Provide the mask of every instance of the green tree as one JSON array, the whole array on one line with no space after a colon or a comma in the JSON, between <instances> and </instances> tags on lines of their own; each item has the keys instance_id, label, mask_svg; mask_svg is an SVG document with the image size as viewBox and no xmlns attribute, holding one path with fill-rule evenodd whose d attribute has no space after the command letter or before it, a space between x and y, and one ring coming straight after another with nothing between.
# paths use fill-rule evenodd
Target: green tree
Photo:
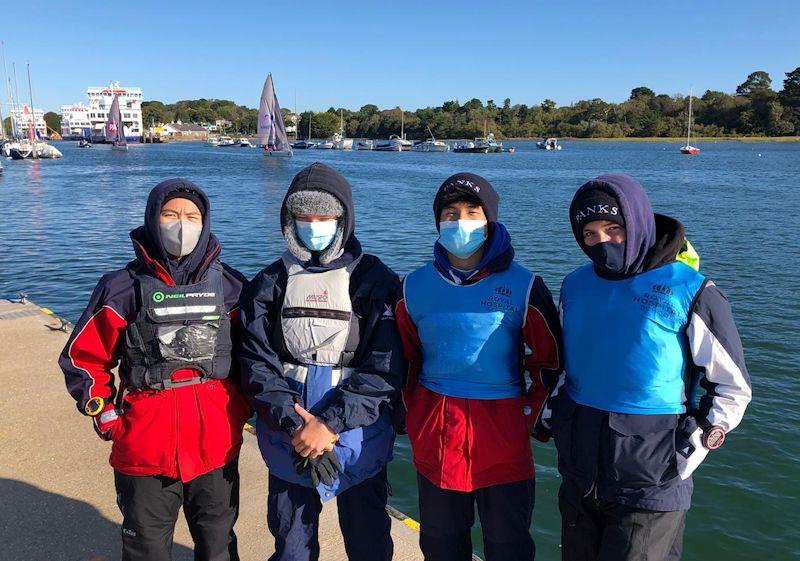
<instances>
[{"instance_id":1,"label":"green tree","mask_svg":"<svg viewBox=\"0 0 800 561\"><path fill-rule=\"evenodd\" d=\"M636 88L632 89L629 99L632 100L644 98L650 98L655 97L654 91L647 87L641 86Z\"/></svg>"},{"instance_id":2,"label":"green tree","mask_svg":"<svg viewBox=\"0 0 800 561\"><path fill-rule=\"evenodd\" d=\"M43 117L47 126L49 132L54 131L59 134L61 133L61 117L57 114L53 112L46 112Z\"/></svg>"},{"instance_id":3,"label":"green tree","mask_svg":"<svg viewBox=\"0 0 800 561\"><path fill-rule=\"evenodd\" d=\"M747 79L737 87L736 91L737 95L749 97L755 92L760 91L771 91L771 83L772 81L768 73L764 71L755 71L748 75Z\"/></svg>"},{"instance_id":4,"label":"green tree","mask_svg":"<svg viewBox=\"0 0 800 561\"><path fill-rule=\"evenodd\" d=\"M299 137L305 137L308 135L309 121L311 125L311 132L312 138L328 138L339 129L340 122L338 115L328 112L323 112L317 113L306 111L301 114L301 119L299 125Z\"/></svg>"},{"instance_id":5,"label":"green tree","mask_svg":"<svg viewBox=\"0 0 800 561\"><path fill-rule=\"evenodd\" d=\"M548 98L543 101L540 106L542 110L546 111L544 112L549 112L553 111L556 107L556 102Z\"/></svg>"},{"instance_id":6,"label":"green tree","mask_svg":"<svg viewBox=\"0 0 800 561\"><path fill-rule=\"evenodd\" d=\"M783 83L783 88L779 94L780 103L784 108L784 114L787 121L793 125L794 133L800 135L800 67L799 67L790 72L786 73L786 78Z\"/></svg>"}]
</instances>

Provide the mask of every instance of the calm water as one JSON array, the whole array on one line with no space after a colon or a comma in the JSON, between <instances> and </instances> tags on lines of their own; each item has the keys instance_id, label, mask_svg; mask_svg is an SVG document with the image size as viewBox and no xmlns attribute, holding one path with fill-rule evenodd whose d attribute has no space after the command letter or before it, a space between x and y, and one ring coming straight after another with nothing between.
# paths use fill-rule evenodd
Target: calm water
<instances>
[{"instance_id":1,"label":"calm water","mask_svg":"<svg viewBox=\"0 0 800 561\"><path fill-rule=\"evenodd\" d=\"M435 234L431 205L434 192L443 179L455 171L470 171L486 176L501 194L501 218L509 227L520 262L542 275L556 296L563 275L585 261L568 228L567 209L574 190L584 181L604 171L626 171L643 182L657 211L680 218L702 258L702 271L716 281L730 297L743 339L755 396L744 422L720 450L709 457L696 476L695 504L689 515L684 560L794 559L800 556L800 449L800 388L797 381L800 332L798 229L800 144L707 143L700 157L679 156L676 144L567 142L559 154L536 150L532 143L516 142L517 153L491 155L300 151L290 160L264 158L256 149L206 147L201 143L136 146L121 155L101 146L81 151L72 143L58 143L65 157L55 161L4 161L5 172L0 178L0 297L22 292L75 322L102 273L123 266L133 255L127 232L141 223L147 192L162 179L183 175L202 185L212 200L214 230L223 242L223 259L250 276L277 257L283 248L278 216L281 199L294 173L317 159L337 167L352 183L357 207L357 232L365 247L402 274L428 260ZM559 483L552 446L536 443L537 499L533 528L542 561L560 559L556 494ZM392 468L393 504L415 518L417 513L414 475L406 439L400 439Z\"/></svg>"}]
</instances>

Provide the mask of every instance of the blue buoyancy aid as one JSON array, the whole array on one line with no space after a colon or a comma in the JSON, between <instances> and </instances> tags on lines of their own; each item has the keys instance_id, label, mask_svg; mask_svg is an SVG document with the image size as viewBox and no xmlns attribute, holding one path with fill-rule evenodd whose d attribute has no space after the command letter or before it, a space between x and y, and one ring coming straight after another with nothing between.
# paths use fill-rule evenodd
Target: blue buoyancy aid
<instances>
[{"instance_id":1,"label":"blue buoyancy aid","mask_svg":"<svg viewBox=\"0 0 800 561\"><path fill-rule=\"evenodd\" d=\"M522 395L524 387L522 375L523 342L522 333L534 274L515 262L506 270L494 273L474 284L458 285L446 280L439 273L431 262L407 276L404 286L404 295L408 312L417 329L423 352L423 362L418 381L425 387L440 394L457 397L480 399L503 399Z\"/></svg>"},{"instance_id":2,"label":"blue buoyancy aid","mask_svg":"<svg viewBox=\"0 0 800 561\"><path fill-rule=\"evenodd\" d=\"M358 258L347 267L317 272L306 270L291 254L286 253L283 258L288 277L280 316L285 347L292 356L283 362L283 375L289 386L301 396L303 406L312 413L317 414L324 410L335 396L339 386L347 380L354 370L348 366L359 340L358 319L353 312L350 294L350 277L359 262ZM322 499L327 500L357 484L378 474L391 459L394 440L391 409L387 406L373 424L341 432L334 450L343 469L330 487L322 483L316 488ZM295 457L290 435L283 431L273 429L259 417L256 428L261 453L271 473L285 481L311 487L312 483L309 472L297 473L294 464Z\"/></svg>"},{"instance_id":3,"label":"blue buoyancy aid","mask_svg":"<svg viewBox=\"0 0 800 561\"><path fill-rule=\"evenodd\" d=\"M630 277L618 280L606 280L596 274L591 263L572 272L565 278L561 292L566 381L565 386L569 395L575 402L606 411L630 414L680 414L684 412L686 400L684 378L689 366L687 328L693 300L704 284L704 276L683 263L675 262Z\"/></svg>"}]
</instances>

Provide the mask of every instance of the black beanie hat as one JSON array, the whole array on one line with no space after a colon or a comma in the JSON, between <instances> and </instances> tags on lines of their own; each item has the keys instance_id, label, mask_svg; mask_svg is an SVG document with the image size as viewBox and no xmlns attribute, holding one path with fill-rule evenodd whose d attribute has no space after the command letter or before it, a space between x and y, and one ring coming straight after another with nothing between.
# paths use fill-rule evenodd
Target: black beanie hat
<instances>
[{"instance_id":1,"label":"black beanie hat","mask_svg":"<svg viewBox=\"0 0 800 561\"><path fill-rule=\"evenodd\" d=\"M442 209L448 204L460 200L468 200L478 202L482 207L488 222L497 222L499 210L499 196L489 181L478 175L466 172L459 172L446 179L438 189L433 204L434 215L438 231L439 225L439 219Z\"/></svg>"},{"instance_id":2,"label":"black beanie hat","mask_svg":"<svg viewBox=\"0 0 800 561\"><path fill-rule=\"evenodd\" d=\"M570 206L570 219L573 230L576 234L577 239L582 240L581 231L584 225L590 222L598 220L606 220L625 227L625 221L619 201L611 192L598 187L584 191L574 198Z\"/></svg>"},{"instance_id":3,"label":"black beanie hat","mask_svg":"<svg viewBox=\"0 0 800 561\"><path fill-rule=\"evenodd\" d=\"M172 191L166 195L162 203L162 208L170 200L178 198L183 198L192 201L199 209L203 217L206 213L206 208L202 198L199 194L188 186L184 186Z\"/></svg>"}]
</instances>

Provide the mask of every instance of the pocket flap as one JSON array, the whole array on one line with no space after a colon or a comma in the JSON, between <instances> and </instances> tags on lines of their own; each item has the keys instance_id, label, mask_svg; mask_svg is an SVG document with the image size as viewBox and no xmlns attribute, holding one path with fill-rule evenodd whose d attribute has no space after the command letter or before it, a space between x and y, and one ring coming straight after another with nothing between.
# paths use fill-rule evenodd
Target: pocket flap
<instances>
[{"instance_id":1,"label":"pocket flap","mask_svg":"<svg viewBox=\"0 0 800 561\"><path fill-rule=\"evenodd\" d=\"M678 421L678 415L672 414L659 414L653 415L631 414L626 414L610 412L608 423L610 428L619 433L626 436L643 435L669 430L673 430L677 427Z\"/></svg>"}]
</instances>

